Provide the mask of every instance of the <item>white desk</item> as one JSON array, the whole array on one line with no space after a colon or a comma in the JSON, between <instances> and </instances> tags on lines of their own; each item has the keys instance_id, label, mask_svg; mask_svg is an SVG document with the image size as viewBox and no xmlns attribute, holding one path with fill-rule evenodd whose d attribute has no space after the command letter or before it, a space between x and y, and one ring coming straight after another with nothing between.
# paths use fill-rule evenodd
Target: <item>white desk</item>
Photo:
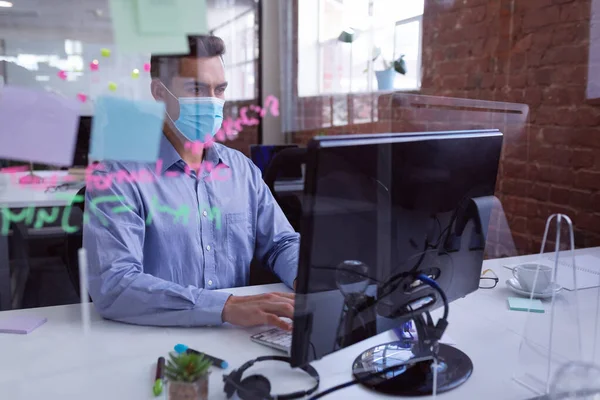
<instances>
[{"instance_id":1,"label":"white desk","mask_svg":"<svg viewBox=\"0 0 600 400\"><path fill-rule=\"evenodd\" d=\"M249 360L261 355L280 353L250 341L250 334L264 328L242 329L229 326L210 328L162 328L134 326L103 320L92 310L92 333L87 339L83 337L79 323L79 305L1 312L0 318L23 314L31 314L48 317L48 322L29 335L0 335L0 398L13 400L52 399L154 399L151 393L156 359L167 354L178 342L227 360L230 365L228 372ZM511 295L504 283L511 273L501 266L503 261L493 260L484 262L484 268L493 268L501 279L497 288L492 290L480 290L451 304L448 333L459 348L470 356L474 364L474 374L464 385L439 397L447 400L482 399L522 400L532 397L532 393L512 380L512 375L517 364L521 330L528 313L509 311L505 299ZM351 363L358 354L374 345L395 339L387 332L326 357L313 363L321 376L321 391L351 379ZM257 366L249 372L265 374L270 379L275 394L308 387L311 380L279 363L265 363ZM385 397L373 393L359 386L352 386L329 395L324 399L356 399ZM210 379L210 399L225 399L222 380L222 370L214 369ZM234 294L255 294L267 291L285 290L282 284L228 289ZM526 256L510 262L530 260L536 256Z\"/></svg>"},{"instance_id":2,"label":"white desk","mask_svg":"<svg viewBox=\"0 0 600 400\"><path fill-rule=\"evenodd\" d=\"M0 208L16 209L28 207L63 207L69 204L78 191L84 184L75 188L55 193L48 193L44 190L50 185L58 184L51 181L39 184L23 185L11 183L7 186L0 189ZM10 309L11 299L9 262L8 247L8 240L7 236L0 235L0 310ZM54 174L58 175L59 179L67 176L68 171L35 171L35 174L43 178L48 179ZM10 174L17 183L19 178L28 174L26 173Z\"/></svg>"}]
</instances>

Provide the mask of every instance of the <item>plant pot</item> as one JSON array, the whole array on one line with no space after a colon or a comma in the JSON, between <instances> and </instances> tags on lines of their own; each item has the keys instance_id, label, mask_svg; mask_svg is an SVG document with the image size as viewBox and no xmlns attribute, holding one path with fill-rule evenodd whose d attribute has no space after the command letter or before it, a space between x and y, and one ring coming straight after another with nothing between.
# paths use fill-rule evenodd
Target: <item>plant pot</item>
<instances>
[{"instance_id":1,"label":"plant pot","mask_svg":"<svg viewBox=\"0 0 600 400\"><path fill-rule=\"evenodd\" d=\"M378 90L394 90L394 83L396 76L397 72L392 68L380 71L375 71L376 76L377 80Z\"/></svg>"},{"instance_id":2,"label":"plant pot","mask_svg":"<svg viewBox=\"0 0 600 400\"><path fill-rule=\"evenodd\" d=\"M170 381L168 385L168 400L208 400L208 386L209 376L208 374L194 382L181 382L177 381L173 382Z\"/></svg>"}]
</instances>

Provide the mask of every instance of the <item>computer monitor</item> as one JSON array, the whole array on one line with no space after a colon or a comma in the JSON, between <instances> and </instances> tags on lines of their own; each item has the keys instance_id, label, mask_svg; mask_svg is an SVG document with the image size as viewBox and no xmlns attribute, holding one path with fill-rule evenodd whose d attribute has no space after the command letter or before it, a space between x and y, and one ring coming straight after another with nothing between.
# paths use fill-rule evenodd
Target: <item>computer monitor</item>
<instances>
[{"instance_id":1,"label":"computer monitor","mask_svg":"<svg viewBox=\"0 0 600 400\"><path fill-rule=\"evenodd\" d=\"M269 165L277 153L285 149L299 147L296 145L251 145L251 159L255 165L259 168L264 175ZM288 166L284 166L278 176L276 180L298 180L302 179L302 170L300 165L292 165Z\"/></svg>"},{"instance_id":2,"label":"computer monitor","mask_svg":"<svg viewBox=\"0 0 600 400\"><path fill-rule=\"evenodd\" d=\"M407 321L422 321L419 316L442 305L439 294L416 277L421 273L433 279L444 291L449 302L477 290L483 258L489 211L485 209L493 197L502 145L502 134L496 130L360 135L313 138L308 147L299 265L291 355L291 365L300 366L385 331L402 326ZM412 341L400 341L372 349L358 356L353 366L354 375L359 378L415 357ZM431 392L431 377L421 368L404 368L391 374L396 381L390 385L381 376L361 382L377 390L395 394L422 395ZM467 356L458 349L440 344L438 356L445 368L438 380L438 393L456 387L471 375L472 364Z\"/></svg>"}]
</instances>

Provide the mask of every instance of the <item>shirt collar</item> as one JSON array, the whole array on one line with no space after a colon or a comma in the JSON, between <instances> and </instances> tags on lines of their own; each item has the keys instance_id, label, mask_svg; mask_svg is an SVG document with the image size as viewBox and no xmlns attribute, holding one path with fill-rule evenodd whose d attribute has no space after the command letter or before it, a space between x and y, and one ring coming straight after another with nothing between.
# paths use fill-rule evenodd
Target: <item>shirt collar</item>
<instances>
[{"instance_id":1,"label":"shirt collar","mask_svg":"<svg viewBox=\"0 0 600 400\"><path fill-rule=\"evenodd\" d=\"M159 152L159 158L162 162L161 172L163 173L180 161L183 162L179 154L168 140L164 134L161 137ZM229 163L222 157L222 149L219 149L220 145L213 143L212 145L204 149L205 152L203 161L210 162L215 166L221 163L229 167Z\"/></svg>"}]
</instances>

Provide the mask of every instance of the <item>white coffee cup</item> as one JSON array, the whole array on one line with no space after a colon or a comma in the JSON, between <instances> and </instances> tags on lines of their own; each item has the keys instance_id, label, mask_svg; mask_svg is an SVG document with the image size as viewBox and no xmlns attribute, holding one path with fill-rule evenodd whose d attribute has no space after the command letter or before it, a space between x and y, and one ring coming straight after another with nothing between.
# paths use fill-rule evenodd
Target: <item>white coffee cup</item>
<instances>
[{"instance_id":1,"label":"white coffee cup","mask_svg":"<svg viewBox=\"0 0 600 400\"><path fill-rule=\"evenodd\" d=\"M552 268L545 265L534 263L527 263L516 266L513 270L513 274L519 284L525 291L537 293L542 293L546 292L552 282ZM536 271L537 273L537 280L536 277Z\"/></svg>"}]
</instances>

